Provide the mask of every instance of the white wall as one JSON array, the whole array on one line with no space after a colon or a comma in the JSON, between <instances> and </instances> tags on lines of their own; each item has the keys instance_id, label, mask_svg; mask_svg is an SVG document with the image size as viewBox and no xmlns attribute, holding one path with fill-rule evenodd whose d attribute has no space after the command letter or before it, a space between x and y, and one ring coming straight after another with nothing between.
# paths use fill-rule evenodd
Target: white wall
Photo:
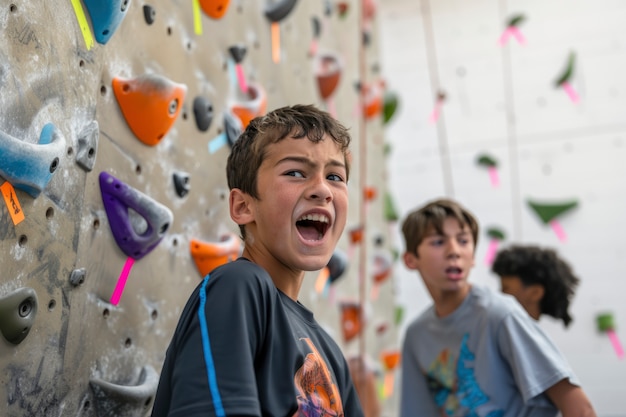
<instances>
[{"instance_id":1,"label":"white wall","mask_svg":"<svg viewBox=\"0 0 626 417\"><path fill-rule=\"evenodd\" d=\"M401 108L386 129L386 138L393 148L388 163L390 189L402 217L413 208L442 195L457 199L477 214L483 229L496 226L508 234L503 244L526 243L555 248L572 266L582 280L571 309L575 320L567 331L558 322L543 318L540 322L568 358L601 417L626 416L626 360L618 360L607 336L596 331L596 314L610 311L615 317L618 337L626 344L626 281L623 277L623 260L626 255L623 220L626 209L626 47L622 28L626 15L626 2L619 0L500 0L386 0L378 2L383 70L389 88L401 94ZM431 302L419 277L398 262L396 270L397 302L405 308L404 326ZM577 199L579 206L558 219L568 238L564 242L527 207L527 199L557 202ZM470 280L497 289L500 284L484 261L489 239L483 232L476 253L477 263ZM579 103L573 103L564 91L552 85L564 69L570 50L576 52L576 64L571 84L581 97ZM520 29L527 41L523 47L512 38L504 48L497 43L508 19L519 12L527 16ZM489 153L499 161L500 186L492 187L486 170L474 162L480 153ZM438 89L448 94L439 120L435 125L428 121ZM395 236L398 248L404 249L399 233Z\"/></svg>"}]
</instances>

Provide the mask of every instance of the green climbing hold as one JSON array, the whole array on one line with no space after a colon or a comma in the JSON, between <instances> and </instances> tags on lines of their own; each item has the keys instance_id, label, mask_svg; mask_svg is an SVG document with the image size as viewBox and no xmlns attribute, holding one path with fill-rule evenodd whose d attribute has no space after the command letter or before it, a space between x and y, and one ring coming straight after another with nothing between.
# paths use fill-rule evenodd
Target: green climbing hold
<instances>
[{"instance_id":1,"label":"green climbing hold","mask_svg":"<svg viewBox=\"0 0 626 417\"><path fill-rule=\"evenodd\" d=\"M529 205L541 219L546 225L559 216L569 211L578 206L578 202L575 200L563 203L540 203L528 200Z\"/></svg>"},{"instance_id":2,"label":"green climbing hold","mask_svg":"<svg viewBox=\"0 0 626 417\"><path fill-rule=\"evenodd\" d=\"M397 109L399 103L399 99L398 95L394 92L390 91L385 91L383 101L384 99L383 112L383 125L387 124L391 120L395 113Z\"/></svg>"}]
</instances>

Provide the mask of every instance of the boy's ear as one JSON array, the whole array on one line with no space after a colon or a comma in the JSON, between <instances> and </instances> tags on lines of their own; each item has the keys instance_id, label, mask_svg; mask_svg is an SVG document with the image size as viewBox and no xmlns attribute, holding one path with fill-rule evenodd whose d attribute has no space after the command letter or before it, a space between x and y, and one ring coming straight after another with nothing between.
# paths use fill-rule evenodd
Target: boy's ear
<instances>
[{"instance_id":1,"label":"boy's ear","mask_svg":"<svg viewBox=\"0 0 626 417\"><path fill-rule=\"evenodd\" d=\"M419 262L416 254L411 253L407 251L403 255L403 259L406 266L410 269L417 269Z\"/></svg>"},{"instance_id":2,"label":"boy's ear","mask_svg":"<svg viewBox=\"0 0 626 417\"><path fill-rule=\"evenodd\" d=\"M244 225L250 223L254 220L253 210L251 206L251 196L239 189L235 188L230 191L229 198L230 217L237 225Z\"/></svg>"}]
</instances>

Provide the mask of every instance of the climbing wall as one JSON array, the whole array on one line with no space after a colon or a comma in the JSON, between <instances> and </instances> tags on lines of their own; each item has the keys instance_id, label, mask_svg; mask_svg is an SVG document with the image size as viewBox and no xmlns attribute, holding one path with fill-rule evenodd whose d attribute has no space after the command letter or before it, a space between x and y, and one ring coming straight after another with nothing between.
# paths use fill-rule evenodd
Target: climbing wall
<instances>
[{"instance_id":1,"label":"climbing wall","mask_svg":"<svg viewBox=\"0 0 626 417\"><path fill-rule=\"evenodd\" d=\"M71 0L38 2L13 0L0 4L0 106L0 272L0 414L10 416L143 416L150 410L166 348L188 294L213 267L236 257L242 248L228 213L225 166L230 146L251 118L283 105L309 102L332 113L349 128L353 138L353 166L349 186L351 197L348 224L336 254L325 270L309 273L300 297L349 355L365 356L376 376L382 406L393 409L393 375L380 354L397 352L394 297L390 283L393 252L389 237L394 215L387 200L384 126L396 105L388 97L380 71L375 5L370 1L208 1Z\"/></svg>"}]
</instances>

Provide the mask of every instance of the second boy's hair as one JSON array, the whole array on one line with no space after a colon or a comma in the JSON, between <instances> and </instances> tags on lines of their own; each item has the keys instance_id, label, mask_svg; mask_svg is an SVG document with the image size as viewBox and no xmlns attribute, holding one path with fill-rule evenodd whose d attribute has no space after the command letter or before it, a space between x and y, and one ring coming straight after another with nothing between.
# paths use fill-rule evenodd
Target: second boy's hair
<instances>
[{"instance_id":1,"label":"second boy's hair","mask_svg":"<svg viewBox=\"0 0 626 417\"><path fill-rule=\"evenodd\" d=\"M544 287L544 295L540 302L540 313L562 320L566 328L573 320L568 311L569 305L580 279L575 276L569 264L562 260L553 249L542 249L536 246L528 246L514 245L506 249L499 251L492 265L492 271L500 276L515 276L519 277L524 286L539 284Z\"/></svg>"},{"instance_id":2,"label":"second boy's hair","mask_svg":"<svg viewBox=\"0 0 626 417\"><path fill-rule=\"evenodd\" d=\"M407 252L417 255L417 249L432 227L440 234L443 234L443 225L447 217L455 218L460 225L468 227L473 237L474 245L477 245L478 241L479 226L475 216L453 199L439 199L430 202L420 208L409 213L403 222L402 227Z\"/></svg>"},{"instance_id":3,"label":"second boy's hair","mask_svg":"<svg viewBox=\"0 0 626 417\"><path fill-rule=\"evenodd\" d=\"M266 156L268 145L278 142L288 137L299 139L305 138L314 143L321 142L326 134L337 144L339 150L343 153L346 170L346 182L349 175L349 147L351 139L347 129L328 113L310 105L294 105L276 109L264 116L258 117L252 120L234 144L227 161L226 171L229 189L237 188L258 200L257 179L258 171ZM245 228L240 225L241 234L245 239Z\"/></svg>"}]
</instances>

